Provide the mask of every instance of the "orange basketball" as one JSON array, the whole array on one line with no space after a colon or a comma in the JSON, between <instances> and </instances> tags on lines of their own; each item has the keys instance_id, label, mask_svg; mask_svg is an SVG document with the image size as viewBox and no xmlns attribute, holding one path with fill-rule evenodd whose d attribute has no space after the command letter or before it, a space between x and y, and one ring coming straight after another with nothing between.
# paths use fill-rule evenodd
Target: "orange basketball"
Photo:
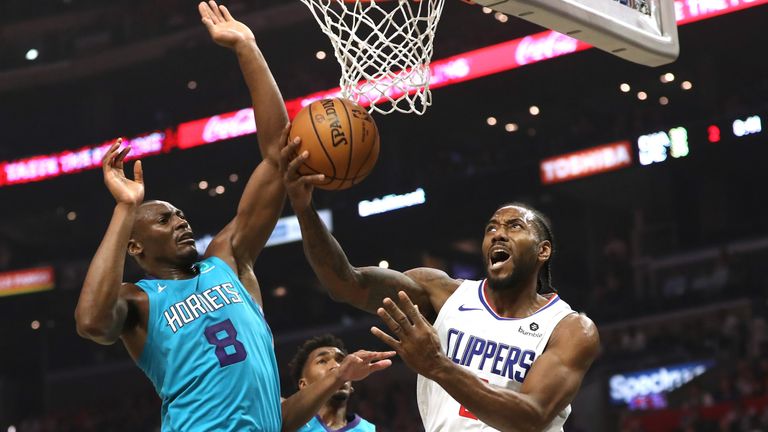
<instances>
[{"instance_id":1,"label":"orange basketball","mask_svg":"<svg viewBox=\"0 0 768 432\"><path fill-rule=\"evenodd\" d=\"M335 98L316 101L303 108L293 120L290 137L301 137L301 142L298 152L309 151L309 157L299 171L301 175L324 174L326 178L325 183L316 186L323 189L334 190L346 189L360 182L371 172L378 158L380 141L378 130L373 119L366 110L348 99Z\"/></svg>"}]
</instances>

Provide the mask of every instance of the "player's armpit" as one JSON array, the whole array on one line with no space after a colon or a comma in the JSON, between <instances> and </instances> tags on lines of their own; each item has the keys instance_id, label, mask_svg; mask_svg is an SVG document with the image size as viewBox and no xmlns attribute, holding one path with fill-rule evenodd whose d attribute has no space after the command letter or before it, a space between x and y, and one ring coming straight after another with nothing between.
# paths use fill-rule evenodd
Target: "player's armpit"
<instances>
[{"instance_id":1,"label":"player's armpit","mask_svg":"<svg viewBox=\"0 0 768 432\"><path fill-rule=\"evenodd\" d=\"M204 258L215 256L227 263L236 274L243 285L257 304L263 305L259 285L256 277L253 271L253 263L247 259L241 259L239 260L235 258L235 250L232 237L235 232L238 220L234 219L223 228L209 244L204 254Z\"/></svg>"}]
</instances>

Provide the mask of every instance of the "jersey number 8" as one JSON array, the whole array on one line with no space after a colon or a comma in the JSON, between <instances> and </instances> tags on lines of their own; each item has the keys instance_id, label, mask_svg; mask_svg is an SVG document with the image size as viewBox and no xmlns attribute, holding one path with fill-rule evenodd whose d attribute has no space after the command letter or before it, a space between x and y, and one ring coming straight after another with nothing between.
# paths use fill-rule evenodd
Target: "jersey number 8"
<instances>
[{"instance_id":1,"label":"jersey number 8","mask_svg":"<svg viewBox=\"0 0 768 432\"><path fill-rule=\"evenodd\" d=\"M205 328L205 336L208 342L216 347L215 353L219 361L220 367L223 367L243 361L247 357L247 353L243 344L236 339L237 332L231 321L229 319ZM224 333L223 337L219 339L219 333Z\"/></svg>"}]
</instances>

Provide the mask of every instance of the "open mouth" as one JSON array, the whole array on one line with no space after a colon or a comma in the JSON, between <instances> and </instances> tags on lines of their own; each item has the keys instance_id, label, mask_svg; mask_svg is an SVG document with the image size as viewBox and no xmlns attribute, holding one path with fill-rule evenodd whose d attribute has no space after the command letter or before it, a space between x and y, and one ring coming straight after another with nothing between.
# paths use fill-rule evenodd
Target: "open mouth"
<instances>
[{"instance_id":1,"label":"open mouth","mask_svg":"<svg viewBox=\"0 0 768 432\"><path fill-rule=\"evenodd\" d=\"M490 259L491 269L497 269L504 265L511 257L511 255L506 249L499 247L492 249L490 253Z\"/></svg>"},{"instance_id":2,"label":"open mouth","mask_svg":"<svg viewBox=\"0 0 768 432\"><path fill-rule=\"evenodd\" d=\"M195 244L195 240L193 235L190 233L186 233L184 234L180 235L177 241L178 244Z\"/></svg>"}]
</instances>

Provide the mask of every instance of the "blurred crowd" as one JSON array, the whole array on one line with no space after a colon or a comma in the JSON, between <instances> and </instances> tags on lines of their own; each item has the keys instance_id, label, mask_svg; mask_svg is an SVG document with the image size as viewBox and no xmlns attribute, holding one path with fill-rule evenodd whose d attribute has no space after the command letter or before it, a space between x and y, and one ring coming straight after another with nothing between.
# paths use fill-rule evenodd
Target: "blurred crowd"
<instances>
[{"instance_id":1,"label":"blurred crowd","mask_svg":"<svg viewBox=\"0 0 768 432\"><path fill-rule=\"evenodd\" d=\"M620 422L622 432L678 431L683 432L751 432L768 430L768 336L766 332L765 299L747 305L745 309L737 308L725 313L719 312L688 317L685 330L666 340L659 339L658 328L632 328L622 332L620 338L606 345L606 355L601 361L605 364L610 358L619 359L637 356L646 360L644 366L666 364L673 361L715 359L715 366L699 377L668 395L669 406L664 409L645 413L626 410L622 412ZM650 355L644 346L653 347L653 352L665 354ZM623 362L624 368L632 363Z\"/></svg>"}]
</instances>

